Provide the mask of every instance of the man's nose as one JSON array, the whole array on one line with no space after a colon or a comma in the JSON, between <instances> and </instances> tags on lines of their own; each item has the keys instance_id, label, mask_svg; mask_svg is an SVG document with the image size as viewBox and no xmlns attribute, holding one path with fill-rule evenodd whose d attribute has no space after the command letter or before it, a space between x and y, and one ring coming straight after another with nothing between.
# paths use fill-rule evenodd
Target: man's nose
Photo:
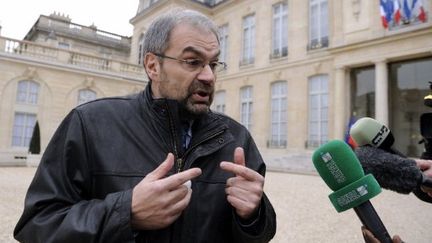
<instances>
[{"instance_id":1,"label":"man's nose","mask_svg":"<svg viewBox=\"0 0 432 243\"><path fill-rule=\"evenodd\" d=\"M216 78L214 73L210 67L209 65L205 65L202 69L200 73L198 74L197 79L207 84L211 84L214 83Z\"/></svg>"}]
</instances>

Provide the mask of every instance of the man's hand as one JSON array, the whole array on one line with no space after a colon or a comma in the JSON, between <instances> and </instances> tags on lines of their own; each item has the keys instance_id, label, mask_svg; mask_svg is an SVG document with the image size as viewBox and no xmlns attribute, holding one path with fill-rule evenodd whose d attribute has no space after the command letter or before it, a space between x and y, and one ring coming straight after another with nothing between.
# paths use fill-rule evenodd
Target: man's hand
<instances>
[{"instance_id":1,"label":"man's hand","mask_svg":"<svg viewBox=\"0 0 432 243\"><path fill-rule=\"evenodd\" d=\"M366 243L380 243L380 242L370 231L365 228L367 227L362 226L361 228L365 242ZM404 243L398 235L394 235L392 239L392 242L395 243Z\"/></svg>"},{"instance_id":2,"label":"man's hand","mask_svg":"<svg viewBox=\"0 0 432 243\"><path fill-rule=\"evenodd\" d=\"M416 159L415 160L415 161L417 165L423 173L427 176L432 178L432 160Z\"/></svg>"},{"instance_id":3,"label":"man's hand","mask_svg":"<svg viewBox=\"0 0 432 243\"><path fill-rule=\"evenodd\" d=\"M250 219L259 207L263 193L264 177L257 172L245 166L245 160L243 148L237 147L234 152L234 163L225 161L221 162L220 166L223 170L234 173L236 177L229 178L226 183L226 192L228 201L235 209L238 216L243 219Z\"/></svg>"},{"instance_id":4,"label":"man's hand","mask_svg":"<svg viewBox=\"0 0 432 243\"><path fill-rule=\"evenodd\" d=\"M429 160L417 159L415 160L417 165L426 177L432 179L432 160ZM431 197L432 197L432 187L421 186L421 189Z\"/></svg>"},{"instance_id":5,"label":"man's hand","mask_svg":"<svg viewBox=\"0 0 432 243\"><path fill-rule=\"evenodd\" d=\"M166 174L170 171L174 164L174 157L172 153L169 153L165 161L160 164L159 167L150 173L133 188L131 214L131 225L136 229L150 230L163 228L173 223L178 218L189 203L191 196L192 190L185 185L184 183L200 175L202 171L198 168L194 168L166 177Z\"/></svg>"}]
</instances>

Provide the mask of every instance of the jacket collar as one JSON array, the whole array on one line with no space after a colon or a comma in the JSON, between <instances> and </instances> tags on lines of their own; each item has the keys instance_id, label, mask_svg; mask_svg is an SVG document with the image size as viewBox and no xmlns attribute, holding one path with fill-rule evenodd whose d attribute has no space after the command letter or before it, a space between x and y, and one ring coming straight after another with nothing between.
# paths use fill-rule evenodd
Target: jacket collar
<instances>
[{"instance_id":1,"label":"jacket collar","mask_svg":"<svg viewBox=\"0 0 432 243\"><path fill-rule=\"evenodd\" d=\"M150 86L149 84L139 97L141 105L142 118L153 124L154 127L162 130L159 130L160 135L165 139L170 138L173 151L176 157L183 156L185 151L181 150L181 125L180 112L179 112L181 105L176 100L166 99L153 99ZM192 128L192 138L190 147L195 147L217 136L224 134L228 127L228 126L222 116L209 111L209 112L195 119Z\"/></svg>"},{"instance_id":2,"label":"jacket collar","mask_svg":"<svg viewBox=\"0 0 432 243\"><path fill-rule=\"evenodd\" d=\"M163 98L153 99L151 91L151 81L143 91L141 96L140 96L142 100L141 105L147 107L144 112L149 113L149 115L153 118L165 120L169 118L172 119L173 123L177 126L181 123L181 119L186 119L183 117L181 117L180 113L182 106L178 101L170 99ZM198 128L198 130L204 129L205 130L211 130L217 127L222 128L226 128L226 124L221 121L221 117L215 114L211 110L208 113L198 117L194 121L194 128Z\"/></svg>"},{"instance_id":3,"label":"jacket collar","mask_svg":"<svg viewBox=\"0 0 432 243\"><path fill-rule=\"evenodd\" d=\"M164 98L153 98L151 90L151 81L146 87L143 92L143 96L145 104L151 111L153 113L157 116L162 118L168 115L176 121L185 120L192 120L187 118L186 112L181 104L176 100ZM193 119L200 119L207 116L207 114L204 115Z\"/></svg>"}]
</instances>

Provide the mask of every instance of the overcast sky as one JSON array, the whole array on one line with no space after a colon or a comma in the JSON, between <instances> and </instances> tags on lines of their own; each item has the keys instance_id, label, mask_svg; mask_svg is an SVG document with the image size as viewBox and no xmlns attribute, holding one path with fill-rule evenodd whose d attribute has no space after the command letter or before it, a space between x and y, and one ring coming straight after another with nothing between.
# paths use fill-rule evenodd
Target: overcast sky
<instances>
[{"instance_id":1,"label":"overcast sky","mask_svg":"<svg viewBox=\"0 0 432 243\"><path fill-rule=\"evenodd\" d=\"M86 26L90 26L94 23L99 29L121 35L128 36L132 36L133 27L128 21L135 16L138 6L139 0L48 0L4 0L0 7L0 25L2 26L1 35L7 37L17 39L23 39L40 15L49 15L55 11L68 15L72 20L72 22Z\"/></svg>"}]
</instances>

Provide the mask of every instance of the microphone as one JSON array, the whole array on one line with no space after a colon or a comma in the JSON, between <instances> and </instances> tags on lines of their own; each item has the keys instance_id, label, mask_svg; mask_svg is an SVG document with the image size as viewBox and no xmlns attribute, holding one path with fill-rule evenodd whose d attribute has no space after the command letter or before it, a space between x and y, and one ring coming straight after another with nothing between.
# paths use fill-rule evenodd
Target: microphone
<instances>
[{"instance_id":1,"label":"microphone","mask_svg":"<svg viewBox=\"0 0 432 243\"><path fill-rule=\"evenodd\" d=\"M414 160L399 156L399 155L389 153L381 149L369 146L363 146L357 148L355 152L365 172L368 173L373 174L381 186L383 188L404 194L408 194L412 192L421 200L432 203L432 197L430 197L420 189L420 186L432 187L432 180L424 175L420 169L417 166Z\"/></svg>"},{"instance_id":2,"label":"microphone","mask_svg":"<svg viewBox=\"0 0 432 243\"><path fill-rule=\"evenodd\" d=\"M423 138L420 142L420 143L424 143L424 147L425 149L421 156L422 159L432 159L432 113L423 113L420 117L420 132ZM432 104L432 96L431 98L431 106Z\"/></svg>"},{"instance_id":3,"label":"microphone","mask_svg":"<svg viewBox=\"0 0 432 243\"><path fill-rule=\"evenodd\" d=\"M393 135L388 127L374 119L367 117L363 117L358 120L353 125L350 130L350 135L359 147L360 146L369 145L375 147L380 148L394 154L397 154L403 157L407 157L400 152L392 148L392 146L395 140Z\"/></svg>"},{"instance_id":4,"label":"microphone","mask_svg":"<svg viewBox=\"0 0 432 243\"><path fill-rule=\"evenodd\" d=\"M376 179L383 188L406 194L412 192L421 200L432 203L432 198L421 190L420 186L432 187L432 179L425 176L417 166L414 161L409 159L402 153L391 147L394 142L394 138L390 130L384 125L374 119L367 117L359 119L351 128L350 134L354 140L359 146L356 151L361 164L366 172L374 175ZM378 148L374 150L366 145Z\"/></svg>"},{"instance_id":5,"label":"microphone","mask_svg":"<svg viewBox=\"0 0 432 243\"><path fill-rule=\"evenodd\" d=\"M407 194L423 185L425 186L432 187L432 180L426 177L417 166L414 160L388 153L381 149L368 146L357 147L355 152L365 172L366 173L370 173L374 175L376 179L383 188L395 191L403 194Z\"/></svg>"},{"instance_id":6,"label":"microphone","mask_svg":"<svg viewBox=\"0 0 432 243\"><path fill-rule=\"evenodd\" d=\"M393 242L384 225L369 200L381 192L381 188L375 178L371 174L365 175L360 163L352 150L347 144L340 140L333 140L319 147L314 153L312 157L313 163L317 171L325 182L334 192L329 195L329 199L337 211L340 212L353 208L363 225L371 231L377 239L383 243L388 242Z\"/></svg>"},{"instance_id":7,"label":"microphone","mask_svg":"<svg viewBox=\"0 0 432 243\"><path fill-rule=\"evenodd\" d=\"M429 93L428 95L424 97L424 104L425 106L432 107L432 93ZM432 90L432 81L429 81L429 89Z\"/></svg>"}]
</instances>

